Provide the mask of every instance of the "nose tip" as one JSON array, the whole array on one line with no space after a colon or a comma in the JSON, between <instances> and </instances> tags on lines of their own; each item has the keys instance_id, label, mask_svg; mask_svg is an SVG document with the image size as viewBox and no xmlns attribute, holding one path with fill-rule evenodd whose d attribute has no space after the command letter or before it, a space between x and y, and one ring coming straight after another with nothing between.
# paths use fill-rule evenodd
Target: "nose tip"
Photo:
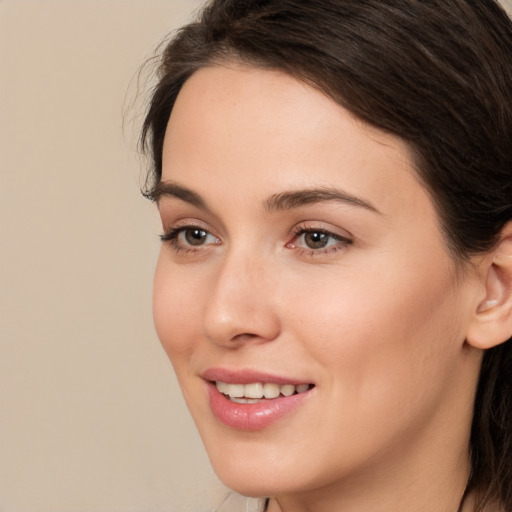
<instances>
[{"instance_id":1,"label":"nose tip","mask_svg":"<svg viewBox=\"0 0 512 512\"><path fill-rule=\"evenodd\" d=\"M265 342L274 340L279 334L280 330L279 320L274 304L272 287L269 283L269 273L262 269L260 265L250 265L225 264L217 276L214 289L207 302L206 310L204 314L204 328L206 336L213 342L217 344L231 347L248 342Z\"/></svg>"}]
</instances>

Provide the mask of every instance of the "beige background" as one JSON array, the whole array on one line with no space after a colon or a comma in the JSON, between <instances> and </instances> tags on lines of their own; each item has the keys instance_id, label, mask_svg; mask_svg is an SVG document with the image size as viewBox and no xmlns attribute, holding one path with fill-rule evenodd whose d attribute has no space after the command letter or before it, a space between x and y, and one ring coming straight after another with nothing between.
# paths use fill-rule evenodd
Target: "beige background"
<instances>
[{"instance_id":1,"label":"beige background","mask_svg":"<svg viewBox=\"0 0 512 512\"><path fill-rule=\"evenodd\" d=\"M158 247L156 210L138 194L143 165L135 150L132 129L139 123L137 106L127 111L125 134L122 128L123 110L131 106L137 83L133 78L139 66L169 29L185 21L199 0L81 0L0 0L0 512L154 512L207 511L225 492L213 476L181 398L169 364L154 334L151 316L151 279Z\"/></svg>"},{"instance_id":2,"label":"beige background","mask_svg":"<svg viewBox=\"0 0 512 512\"><path fill-rule=\"evenodd\" d=\"M128 110L125 134L122 129L123 109L132 103L136 83L132 79L138 68L169 29L185 21L197 2L191 0L141 1L0 1L0 512L157 512L202 511L223 492L215 482L165 356L154 333L151 315L151 279L158 247L156 209L138 194L143 165L136 153L131 129L138 110Z\"/></svg>"}]
</instances>

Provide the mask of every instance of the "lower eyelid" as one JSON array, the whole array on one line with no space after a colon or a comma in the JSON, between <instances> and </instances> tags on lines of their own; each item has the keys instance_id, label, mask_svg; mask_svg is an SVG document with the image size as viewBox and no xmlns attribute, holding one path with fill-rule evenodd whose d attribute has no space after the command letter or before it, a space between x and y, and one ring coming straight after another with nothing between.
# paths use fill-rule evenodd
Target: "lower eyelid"
<instances>
[{"instance_id":1,"label":"lower eyelid","mask_svg":"<svg viewBox=\"0 0 512 512\"><path fill-rule=\"evenodd\" d=\"M320 257L330 255L347 249L347 244L345 244L340 246L336 245L329 246L323 249L316 250L303 247L298 247L294 250L301 256L306 256L314 258L315 257Z\"/></svg>"}]
</instances>

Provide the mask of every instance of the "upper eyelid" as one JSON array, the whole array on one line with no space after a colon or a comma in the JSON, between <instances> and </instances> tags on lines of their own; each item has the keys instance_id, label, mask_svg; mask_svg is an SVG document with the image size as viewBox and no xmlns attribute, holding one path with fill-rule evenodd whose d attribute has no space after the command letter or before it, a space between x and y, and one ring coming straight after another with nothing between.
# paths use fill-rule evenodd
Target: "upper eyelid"
<instances>
[{"instance_id":1,"label":"upper eyelid","mask_svg":"<svg viewBox=\"0 0 512 512\"><path fill-rule=\"evenodd\" d=\"M157 207L163 222L165 218L172 218L179 211L188 213L192 219L203 224L203 221L194 219L194 215L201 211L200 216L206 216L209 220L206 225L211 226L212 223L220 227L219 232L226 232L226 227L221 219L206 204L201 197L201 201L190 200L180 194L168 194L164 193L158 195L156 199L150 196L157 203ZM372 206L367 204L363 201L356 200L352 201L337 200L329 195L329 197L310 201L300 202L288 208L275 207L275 213L283 212L288 217L291 211L306 213L311 208L335 204L342 204L357 205L361 209L381 214ZM332 194L328 188L326 193L323 188L320 190L306 191L308 196L314 192L318 194ZM322 229L336 234L338 228L325 228L318 226L313 226L313 228ZM313 221L299 221L297 224L305 222L324 224L321 220ZM272 196L274 199L279 196L287 197L292 193L284 193L277 196ZM350 237L353 236L345 229L340 229ZM312 217L315 217L315 210L311 210ZM272 201L268 200L267 203L272 204ZM271 213L274 209L273 206L270 209ZM184 189L187 193L192 191ZM182 210L183 206L187 209Z\"/></svg>"},{"instance_id":2,"label":"upper eyelid","mask_svg":"<svg viewBox=\"0 0 512 512\"><path fill-rule=\"evenodd\" d=\"M289 235L295 238L307 232L321 232L341 241L353 243L354 236L344 228L325 226L323 221L302 221L296 224L288 231ZM173 222L166 223L164 218L162 218L163 230L161 237L168 237L170 234L179 232L188 229L200 229L205 231L219 240L223 239L222 234L218 234L216 230L211 227L208 223L196 218L186 218L177 220ZM285 244L289 244L292 240L288 239Z\"/></svg>"},{"instance_id":3,"label":"upper eyelid","mask_svg":"<svg viewBox=\"0 0 512 512\"><path fill-rule=\"evenodd\" d=\"M296 224L291 230L292 234L294 233L309 232L316 231L332 235L333 236L345 239L353 240L354 236L351 232L346 229L334 226L330 223L325 223L321 221L304 221ZM327 226L324 224L328 224Z\"/></svg>"},{"instance_id":4,"label":"upper eyelid","mask_svg":"<svg viewBox=\"0 0 512 512\"><path fill-rule=\"evenodd\" d=\"M169 196L168 201L162 201L157 204L162 226L166 229L170 230L179 227L200 227L213 234L219 238L219 235L225 232L224 226L220 218L219 218L208 210L201 211L194 205ZM215 230L212 226L216 226Z\"/></svg>"},{"instance_id":5,"label":"upper eyelid","mask_svg":"<svg viewBox=\"0 0 512 512\"><path fill-rule=\"evenodd\" d=\"M333 239L339 242L347 244L352 244L354 240L350 237L335 233L334 232L322 229L299 229L294 235L294 240L299 238L308 233L320 233L324 234ZM288 243L293 243L292 241Z\"/></svg>"},{"instance_id":6,"label":"upper eyelid","mask_svg":"<svg viewBox=\"0 0 512 512\"><path fill-rule=\"evenodd\" d=\"M345 236L338 233L337 233L333 230L327 228L319 227L309 227L299 226L292 231L292 233L300 234L310 232L319 232L334 236L335 237L341 237Z\"/></svg>"},{"instance_id":7,"label":"upper eyelid","mask_svg":"<svg viewBox=\"0 0 512 512\"><path fill-rule=\"evenodd\" d=\"M183 225L178 225L174 226L169 229L164 229L164 235L174 234L178 234L185 231L189 230L198 229L206 232L206 233L211 235L218 239L219 237L214 234L210 229L199 224L185 224Z\"/></svg>"},{"instance_id":8,"label":"upper eyelid","mask_svg":"<svg viewBox=\"0 0 512 512\"><path fill-rule=\"evenodd\" d=\"M166 219L163 215L161 219L164 231L167 232L190 228L198 228L213 234L213 232L209 224L205 222L195 218L188 218L178 219L171 222Z\"/></svg>"}]
</instances>

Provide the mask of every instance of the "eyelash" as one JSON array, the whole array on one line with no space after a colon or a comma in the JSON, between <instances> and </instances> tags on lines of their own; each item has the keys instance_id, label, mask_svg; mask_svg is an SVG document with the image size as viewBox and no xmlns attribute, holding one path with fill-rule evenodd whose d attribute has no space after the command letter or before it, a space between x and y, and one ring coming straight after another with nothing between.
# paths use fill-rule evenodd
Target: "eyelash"
<instances>
[{"instance_id":1,"label":"eyelash","mask_svg":"<svg viewBox=\"0 0 512 512\"><path fill-rule=\"evenodd\" d=\"M354 242L350 239L324 229L304 226L299 226L292 231L293 239L285 245L286 247L297 251L299 255L314 256L329 254L345 249ZM199 251L204 250L205 246L213 244L201 244L197 246L183 244L179 239L180 235L195 230L205 233L206 237L210 236L214 237L217 242L213 245L220 243L217 238L201 226L190 225L175 228L160 235L160 240L164 243L169 243L176 253L193 253ZM308 234L313 234L325 236L335 241L335 243L330 244L325 247L316 249L296 246L296 241L301 237Z\"/></svg>"},{"instance_id":2,"label":"eyelash","mask_svg":"<svg viewBox=\"0 0 512 512\"><path fill-rule=\"evenodd\" d=\"M343 250L353 243L351 239L321 228L310 227L306 226L299 226L293 230L293 240L287 244L287 247L296 249L299 255L314 256L330 254L334 253L340 250ZM335 241L336 242L325 247L316 249L305 247L298 247L295 245L297 240L301 237L308 234L316 234L325 236Z\"/></svg>"},{"instance_id":3,"label":"eyelash","mask_svg":"<svg viewBox=\"0 0 512 512\"><path fill-rule=\"evenodd\" d=\"M192 231L197 230L205 233L207 237L210 236L214 236L207 230L200 226L192 225L183 226L177 227L171 230L160 235L160 239L163 243L167 243L171 245L172 249L177 253L185 252L186 253L199 251L203 249L204 251L204 245L199 245L195 247L192 245L184 245L179 239L180 235L184 234L188 231Z\"/></svg>"}]
</instances>

